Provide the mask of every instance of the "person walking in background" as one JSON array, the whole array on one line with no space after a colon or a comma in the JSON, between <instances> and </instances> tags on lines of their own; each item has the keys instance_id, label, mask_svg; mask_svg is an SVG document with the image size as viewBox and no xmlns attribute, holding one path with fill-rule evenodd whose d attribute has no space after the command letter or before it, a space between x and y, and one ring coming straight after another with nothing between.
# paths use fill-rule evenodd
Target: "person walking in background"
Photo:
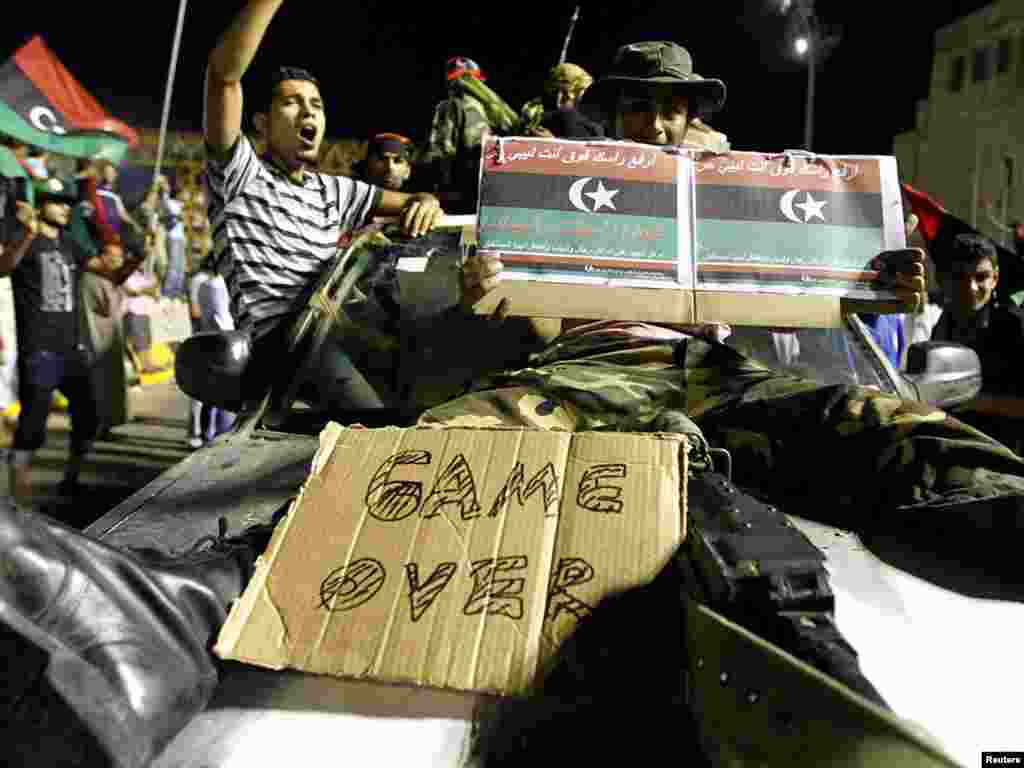
<instances>
[{"instance_id":1,"label":"person walking in background","mask_svg":"<svg viewBox=\"0 0 1024 768\"><path fill-rule=\"evenodd\" d=\"M167 186L162 187L160 193L160 207L166 234L167 269L162 284L161 292L164 297L175 298L183 296L185 292L186 272L186 257L187 243L185 217L191 190L179 183L177 195L172 197Z\"/></svg>"},{"instance_id":2,"label":"person walking in background","mask_svg":"<svg viewBox=\"0 0 1024 768\"><path fill-rule=\"evenodd\" d=\"M202 281L197 292L197 297L200 309L200 330L206 332L219 332L235 330L235 325L230 308L230 297L225 280L222 276L213 272L209 258L204 264L204 270L210 275L209 279ZM215 406L204 404L201 419L202 436L206 442L210 442L233 427L237 415Z\"/></svg>"},{"instance_id":3,"label":"person walking in background","mask_svg":"<svg viewBox=\"0 0 1024 768\"><path fill-rule=\"evenodd\" d=\"M202 311L199 300L199 290L209 279L213 277L213 273L209 263L205 261L199 264L199 268L191 277L189 286L190 312L193 334L200 332L202 328ZM189 399L189 416L187 440L188 447L192 449L199 449L204 443L204 431L202 425L203 405L199 400Z\"/></svg>"},{"instance_id":4,"label":"person walking in background","mask_svg":"<svg viewBox=\"0 0 1024 768\"><path fill-rule=\"evenodd\" d=\"M105 273L86 271L82 281L82 300L92 359L91 376L98 412L98 435L105 435L113 428L127 423L129 419L129 407L125 366L126 349L123 320L123 295L118 281L127 277L123 249L117 242L105 245L99 257L105 269ZM138 264L138 259L134 264L129 261L127 266L132 269Z\"/></svg>"},{"instance_id":5,"label":"person walking in background","mask_svg":"<svg viewBox=\"0 0 1024 768\"><path fill-rule=\"evenodd\" d=\"M169 188L169 183L166 177L162 174L155 177L136 212L136 216L147 232L154 234L149 253L142 267L143 271L155 275L161 286L167 273L167 233L163 217L162 197Z\"/></svg>"},{"instance_id":6,"label":"person walking in background","mask_svg":"<svg viewBox=\"0 0 1024 768\"><path fill-rule=\"evenodd\" d=\"M158 367L152 362L152 333L150 316L154 308L156 298L159 294L159 288L155 275L137 269L121 285L125 295L124 308L124 327L128 342L129 355L138 374L158 372Z\"/></svg>"}]
</instances>

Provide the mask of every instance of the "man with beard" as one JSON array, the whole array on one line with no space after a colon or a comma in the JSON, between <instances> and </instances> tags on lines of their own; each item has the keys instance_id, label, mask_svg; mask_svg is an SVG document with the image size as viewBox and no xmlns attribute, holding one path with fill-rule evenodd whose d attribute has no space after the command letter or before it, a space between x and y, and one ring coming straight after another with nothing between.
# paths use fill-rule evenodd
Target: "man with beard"
<instances>
[{"instance_id":1,"label":"man with beard","mask_svg":"<svg viewBox=\"0 0 1024 768\"><path fill-rule=\"evenodd\" d=\"M379 133L369 140L366 157L353 167L356 177L372 185L393 191L400 191L412 174L412 155L414 148L412 141L406 137L395 133Z\"/></svg>"},{"instance_id":2,"label":"man with beard","mask_svg":"<svg viewBox=\"0 0 1024 768\"><path fill-rule=\"evenodd\" d=\"M261 158L242 131L243 97L241 81L283 0L250 0L210 54L206 78L205 136L207 145L211 228L215 233L215 264L227 282L237 327L252 334L253 356L246 373L247 399L256 400L273 384L288 344L292 321L305 304L323 271L334 259L340 237L376 216L399 216L407 233L417 237L431 230L441 214L439 201L430 194L404 194L360 181L316 172L327 119L318 81L303 69L283 67L276 70L257 105L253 123L266 142L267 152ZM379 408L381 400L334 339L322 344L311 398L330 408Z\"/></svg>"},{"instance_id":3,"label":"man with beard","mask_svg":"<svg viewBox=\"0 0 1024 768\"><path fill-rule=\"evenodd\" d=\"M780 374L745 358L699 329L619 321L572 326L521 368L492 375L466 395L426 412L422 424L523 426L543 429L677 431L691 436L694 456L706 461L707 438L734 451L734 477L793 499L806 497L852 513L851 524L858 529L882 513L909 514L930 503L951 505L980 497L1012 497L1024 494L1024 461L990 439L927 406L902 401L866 387L827 386ZM251 574L256 555L266 547L268 530L186 557L120 551L47 522L0 510L0 548L25 578L16 585L0 570L0 617L66 663L49 676L78 711L111 752L138 757L133 764L145 765L210 698L217 677L206 648ZM684 138L692 109L722 105L725 87L718 81L693 80L688 53L673 43L637 43L620 50L611 74L595 86L617 137L659 145ZM635 755L636 743L620 734L643 732L664 716L665 699L650 696L651 676L629 674L622 692L601 711L584 699L567 716L536 721L495 746L509 761L579 755L581 739L565 738L567 719L574 718L580 733L610 733L601 746ZM924 291L922 253L912 250L884 254L901 266L896 272L908 306L920 302ZM501 262L475 257L466 266L467 303L498 286ZM679 616L678 584L670 598L642 613L652 637L663 637L666 617ZM102 637L83 619L98 609L108 618ZM86 696L74 680L95 679L105 695ZM681 639L670 667L656 670L679 681ZM73 590L58 589L66 569L79 578ZM684 735L675 751L700 749ZM483 764L494 764L501 753L484 754ZM33 613L40 604L48 607L41 620ZM118 651L128 640L133 654ZM107 708L125 716L109 718Z\"/></svg>"},{"instance_id":4,"label":"man with beard","mask_svg":"<svg viewBox=\"0 0 1024 768\"><path fill-rule=\"evenodd\" d=\"M32 495L31 468L36 451L45 443L47 422L54 392L57 388L70 400L72 419L71 450L61 487L62 493L74 493L84 458L91 447L98 428L98 406L92 385L87 340L80 304L80 280L90 258L65 232L78 194L72 181L54 177L34 182L38 213L23 203L19 203L19 228L0 256L0 275L12 277L18 341L18 394L22 409L9 458L11 492L18 503L28 503Z\"/></svg>"},{"instance_id":5,"label":"man with beard","mask_svg":"<svg viewBox=\"0 0 1024 768\"><path fill-rule=\"evenodd\" d=\"M427 410L419 423L455 426L468 423L580 430L687 431L733 452L735 473L757 488L831 500L850 514L852 527L875 509L966 498L964 486L955 482L954 453L932 447L973 440L971 460L1013 475L984 490L994 496L1024 492L1024 464L994 441L925 404L904 401L871 388L853 385L826 386L767 368L717 340L718 326L692 327L641 322L565 320L544 349L530 356L525 366L484 377L467 395ZM619 50L611 72L589 89L581 105L583 111L602 118L614 138L660 146L682 146L693 117L718 110L725 101L724 83L694 75L689 52L674 43L657 41L626 45ZM918 248L880 254L877 261L892 270L894 284L908 310L922 304L925 294L924 254ZM468 301L475 301L498 286L502 267L499 259L477 255L466 263ZM903 441L919 450L882 450L878 446ZM965 471L979 487L988 483L972 467ZM819 445L811 456L805 448L811 438Z\"/></svg>"}]
</instances>

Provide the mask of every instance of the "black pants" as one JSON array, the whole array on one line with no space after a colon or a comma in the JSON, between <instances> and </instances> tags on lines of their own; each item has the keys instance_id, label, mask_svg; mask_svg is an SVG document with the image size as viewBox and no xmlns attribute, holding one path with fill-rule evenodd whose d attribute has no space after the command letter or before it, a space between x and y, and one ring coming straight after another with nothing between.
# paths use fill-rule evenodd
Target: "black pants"
<instances>
[{"instance_id":1,"label":"black pants","mask_svg":"<svg viewBox=\"0 0 1024 768\"><path fill-rule=\"evenodd\" d=\"M314 402L329 411L362 410L383 407L383 403L374 389L356 368L338 340L330 336L323 343L307 379L299 389L299 397ZM296 375L295 367L306 359L312 331L293 358L289 360L288 335L293 322L289 319L255 341L252 348L252 358L245 375L245 399L250 402L258 401L271 386L286 383L286 378Z\"/></svg>"},{"instance_id":2,"label":"black pants","mask_svg":"<svg viewBox=\"0 0 1024 768\"><path fill-rule=\"evenodd\" d=\"M90 449L99 427L98 403L91 381L90 369L84 352L75 351L64 353L41 350L19 350L18 368L19 380L18 388L21 410L12 448L17 462L20 454L36 451L45 444L47 419L50 412L54 390L59 389L69 401L72 424L71 449L72 454L84 455Z\"/></svg>"}]
</instances>

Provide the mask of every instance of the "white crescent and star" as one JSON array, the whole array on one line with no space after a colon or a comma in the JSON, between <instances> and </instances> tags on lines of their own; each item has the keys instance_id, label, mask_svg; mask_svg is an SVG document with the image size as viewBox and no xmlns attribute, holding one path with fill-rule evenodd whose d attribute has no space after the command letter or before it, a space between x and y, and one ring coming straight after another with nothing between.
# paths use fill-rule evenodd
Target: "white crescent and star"
<instances>
[{"instance_id":1,"label":"white crescent and star","mask_svg":"<svg viewBox=\"0 0 1024 768\"><path fill-rule=\"evenodd\" d=\"M62 135L67 133L65 128L60 125L57 117L54 112L47 107L39 105L32 108L29 113L29 118L31 123L40 130Z\"/></svg>"},{"instance_id":2,"label":"white crescent and star","mask_svg":"<svg viewBox=\"0 0 1024 768\"><path fill-rule=\"evenodd\" d=\"M785 192L780 201L780 210L787 219L796 223L809 223L811 219L816 218L824 222L825 218L822 210L824 206L828 204L828 200L814 200L810 192L806 192L805 202L798 203L794 206L794 200L801 190L795 189ZM804 216L803 220L799 219L794 211L794 207L802 209Z\"/></svg>"},{"instance_id":3,"label":"white crescent and star","mask_svg":"<svg viewBox=\"0 0 1024 768\"><path fill-rule=\"evenodd\" d=\"M598 180L598 187L596 191L584 193L593 201L593 208L588 208L583 199L584 189L594 177L583 177L574 182L569 189L569 200L574 207L585 212L597 212L603 208L616 209L613 199L620 191L607 189L604 185L602 180Z\"/></svg>"}]
</instances>

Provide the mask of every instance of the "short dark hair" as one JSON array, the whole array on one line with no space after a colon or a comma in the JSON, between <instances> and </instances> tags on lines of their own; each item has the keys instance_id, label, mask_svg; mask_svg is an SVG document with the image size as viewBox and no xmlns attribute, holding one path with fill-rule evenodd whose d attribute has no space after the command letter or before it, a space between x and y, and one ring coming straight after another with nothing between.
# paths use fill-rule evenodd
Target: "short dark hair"
<instances>
[{"instance_id":1,"label":"short dark hair","mask_svg":"<svg viewBox=\"0 0 1024 768\"><path fill-rule=\"evenodd\" d=\"M990 240L979 235L971 234L960 234L954 238L951 250L952 262L962 264L970 264L987 258L992 264L993 268L998 269L998 259L997 250Z\"/></svg>"},{"instance_id":2,"label":"short dark hair","mask_svg":"<svg viewBox=\"0 0 1024 768\"><path fill-rule=\"evenodd\" d=\"M270 110L277 87L283 82L291 80L308 81L320 88L320 83L310 72L302 68L283 66L276 69L271 75L266 89L264 93L264 100L256 112L267 114Z\"/></svg>"}]
</instances>

